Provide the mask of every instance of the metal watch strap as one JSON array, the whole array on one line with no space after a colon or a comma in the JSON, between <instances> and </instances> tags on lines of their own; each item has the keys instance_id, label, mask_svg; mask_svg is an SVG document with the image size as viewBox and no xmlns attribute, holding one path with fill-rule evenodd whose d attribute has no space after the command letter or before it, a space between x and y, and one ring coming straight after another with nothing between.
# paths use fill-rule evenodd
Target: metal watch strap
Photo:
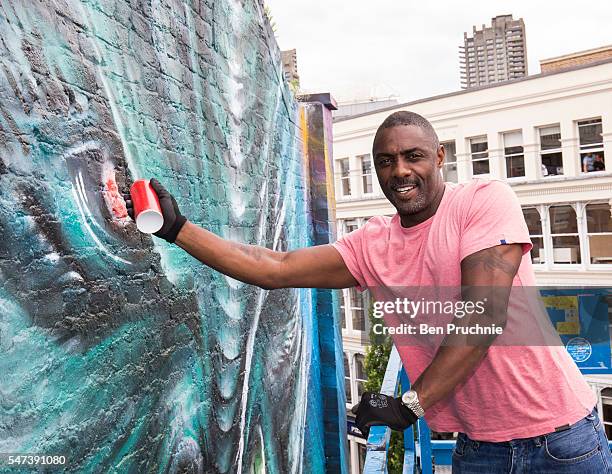
<instances>
[{"instance_id":1,"label":"metal watch strap","mask_svg":"<svg viewBox=\"0 0 612 474\"><path fill-rule=\"evenodd\" d=\"M418 400L418 397L415 397L415 399L405 404L402 398L402 403L408 408L419 418L423 417L425 413Z\"/></svg>"}]
</instances>

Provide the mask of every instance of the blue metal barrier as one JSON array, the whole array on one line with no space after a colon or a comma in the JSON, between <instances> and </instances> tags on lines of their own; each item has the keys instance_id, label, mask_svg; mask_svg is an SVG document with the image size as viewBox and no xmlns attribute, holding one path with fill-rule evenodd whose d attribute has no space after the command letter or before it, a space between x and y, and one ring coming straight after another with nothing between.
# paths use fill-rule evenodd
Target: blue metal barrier
<instances>
[{"instance_id":1,"label":"blue metal barrier","mask_svg":"<svg viewBox=\"0 0 612 474\"><path fill-rule=\"evenodd\" d=\"M364 467L364 473L387 473L387 455L391 432L390 428L383 426L373 426L370 430L367 442L367 452ZM399 374L403 370L401 361L398 353L395 347L393 347L390 356L380 392L387 395L394 396L397 392L399 383Z\"/></svg>"},{"instance_id":2,"label":"blue metal barrier","mask_svg":"<svg viewBox=\"0 0 612 474\"><path fill-rule=\"evenodd\" d=\"M430 430L425 421L421 419L417 423L404 431L404 455L403 474L411 474L418 472L425 474L433 474L433 465L450 465L452 452L455 441L432 441ZM364 467L363 474L385 474L387 470L387 456L391 432L390 428L383 426L373 426L370 431L367 441L367 452ZM400 391L404 392L408 390L410 386L407 375L403 368L399 354L394 346L391 352L380 393L392 396L398 396Z\"/></svg>"}]
</instances>

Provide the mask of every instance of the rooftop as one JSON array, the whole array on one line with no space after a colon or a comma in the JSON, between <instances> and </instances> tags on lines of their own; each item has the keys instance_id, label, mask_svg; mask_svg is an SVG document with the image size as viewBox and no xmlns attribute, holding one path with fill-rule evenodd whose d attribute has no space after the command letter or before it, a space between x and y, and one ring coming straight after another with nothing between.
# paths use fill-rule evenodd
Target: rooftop
<instances>
[{"instance_id":1,"label":"rooftop","mask_svg":"<svg viewBox=\"0 0 612 474\"><path fill-rule=\"evenodd\" d=\"M555 57L540 60L540 64L545 64L551 62L555 62L560 60L569 59L575 58L596 53L608 51L612 51L612 44L596 48L575 52Z\"/></svg>"},{"instance_id":2,"label":"rooftop","mask_svg":"<svg viewBox=\"0 0 612 474\"><path fill-rule=\"evenodd\" d=\"M565 74L573 71L591 68L604 64L612 63L612 58L607 58L603 60L569 67L559 70L557 70L541 73L481 86L477 86L467 89L428 97L394 105L389 107L350 116L334 119L334 122L340 122L377 113L404 108L416 104L444 98L474 93L482 90L503 87L510 84L518 83L561 74Z\"/></svg>"}]
</instances>

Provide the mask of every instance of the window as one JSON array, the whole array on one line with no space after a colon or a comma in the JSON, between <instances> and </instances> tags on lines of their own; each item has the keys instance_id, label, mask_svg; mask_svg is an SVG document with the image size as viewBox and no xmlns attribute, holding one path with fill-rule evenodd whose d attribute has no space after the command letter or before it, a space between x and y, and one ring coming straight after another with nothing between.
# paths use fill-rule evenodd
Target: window
<instances>
[{"instance_id":1,"label":"window","mask_svg":"<svg viewBox=\"0 0 612 474\"><path fill-rule=\"evenodd\" d=\"M364 362L365 362L363 354L355 354L354 358L355 368L355 377L357 392L357 398L356 402L360 399L362 394L364 391L364 385L367 380L367 376L365 370Z\"/></svg>"},{"instance_id":2,"label":"window","mask_svg":"<svg viewBox=\"0 0 612 474\"><path fill-rule=\"evenodd\" d=\"M579 238L576 213L573 207L569 205L563 205L561 206L553 206L549 208L550 221L553 250L553 263L580 263L581 261Z\"/></svg>"},{"instance_id":3,"label":"window","mask_svg":"<svg viewBox=\"0 0 612 474\"><path fill-rule=\"evenodd\" d=\"M342 326L343 329L349 332L356 331L368 331L369 325L366 317L369 306L369 301L367 292L360 293L354 288L341 290L340 307L343 319Z\"/></svg>"},{"instance_id":4,"label":"window","mask_svg":"<svg viewBox=\"0 0 612 474\"><path fill-rule=\"evenodd\" d=\"M561 146L561 142L560 125L545 127L539 128L540 144L541 172L543 176L562 175L563 173L563 168Z\"/></svg>"},{"instance_id":5,"label":"window","mask_svg":"<svg viewBox=\"0 0 612 474\"><path fill-rule=\"evenodd\" d=\"M595 119L578 122L578 127L580 148L581 172L605 171L605 166L602 132L602 123L601 119Z\"/></svg>"},{"instance_id":6,"label":"window","mask_svg":"<svg viewBox=\"0 0 612 474\"><path fill-rule=\"evenodd\" d=\"M590 262L593 264L612 264L612 220L611 207L609 203L589 203L586 207L587 231L590 254Z\"/></svg>"},{"instance_id":7,"label":"window","mask_svg":"<svg viewBox=\"0 0 612 474\"><path fill-rule=\"evenodd\" d=\"M346 400L347 404L352 403L351 386L351 376L349 363L347 353L343 353L344 365L344 371Z\"/></svg>"},{"instance_id":8,"label":"window","mask_svg":"<svg viewBox=\"0 0 612 474\"><path fill-rule=\"evenodd\" d=\"M368 154L357 157L361 163L362 177L362 192L365 194L369 194L373 192L372 177L372 163L371 156Z\"/></svg>"},{"instance_id":9,"label":"window","mask_svg":"<svg viewBox=\"0 0 612 474\"><path fill-rule=\"evenodd\" d=\"M345 235L354 231L358 229L359 228L359 224L357 220L346 220L343 222L344 226L343 224L344 235Z\"/></svg>"},{"instance_id":10,"label":"window","mask_svg":"<svg viewBox=\"0 0 612 474\"><path fill-rule=\"evenodd\" d=\"M514 132L508 132L503 134L503 141L506 166L506 178L525 177L525 173L522 134L519 130Z\"/></svg>"},{"instance_id":11,"label":"window","mask_svg":"<svg viewBox=\"0 0 612 474\"><path fill-rule=\"evenodd\" d=\"M472 167L473 175L489 174L488 144L486 136L472 138L470 140L470 144Z\"/></svg>"},{"instance_id":12,"label":"window","mask_svg":"<svg viewBox=\"0 0 612 474\"><path fill-rule=\"evenodd\" d=\"M365 299L365 292L361 293L354 288L350 288L349 292L351 304L352 326L354 331L365 331L366 327L365 316L365 312L367 307Z\"/></svg>"},{"instance_id":13,"label":"window","mask_svg":"<svg viewBox=\"0 0 612 474\"><path fill-rule=\"evenodd\" d=\"M533 245L531 252L531 256L533 264L540 264L545 262L544 254L544 242L542 228L542 224L539 212L536 208L523 208L523 214L528 227L531 241Z\"/></svg>"},{"instance_id":14,"label":"window","mask_svg":"<svg viewBox=\"0 0 612 474\"><path fill-rule=\"evenodd\" d=\"M458 183L457 168L456 147L454 141L440 143L444 146L446 154L445 156L445 160L442 172L444 181Z\"/></svg>"},{"instance_id":15,"label":"window","mask_svg":"<svg viewBox=\"0 0 612 474\"><path fill-rule=\"evenodd\" d=\"M338 162L340 170L341 190L342 196L349 196L351 193L350 177L349 168L349 158L339 159Z\"/></svg>"}]
</instances>

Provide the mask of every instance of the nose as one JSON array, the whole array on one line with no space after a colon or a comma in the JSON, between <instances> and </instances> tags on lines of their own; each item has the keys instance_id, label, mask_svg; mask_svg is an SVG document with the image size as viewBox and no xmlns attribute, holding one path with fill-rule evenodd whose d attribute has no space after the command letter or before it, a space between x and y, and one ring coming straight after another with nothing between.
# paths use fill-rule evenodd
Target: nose
<instances>
[{"instance_id":1,"label":"nose","mask_svg":"<svg viewBox=\"0 0 612 474\"><path fill-rule=\"evenodd\" d=\"M393 170L393 176L397 178L403 178L410 177L413 171L410 163L406 160L402 159L400 156L397 160Z\"/></svg>"}]
</instances>

